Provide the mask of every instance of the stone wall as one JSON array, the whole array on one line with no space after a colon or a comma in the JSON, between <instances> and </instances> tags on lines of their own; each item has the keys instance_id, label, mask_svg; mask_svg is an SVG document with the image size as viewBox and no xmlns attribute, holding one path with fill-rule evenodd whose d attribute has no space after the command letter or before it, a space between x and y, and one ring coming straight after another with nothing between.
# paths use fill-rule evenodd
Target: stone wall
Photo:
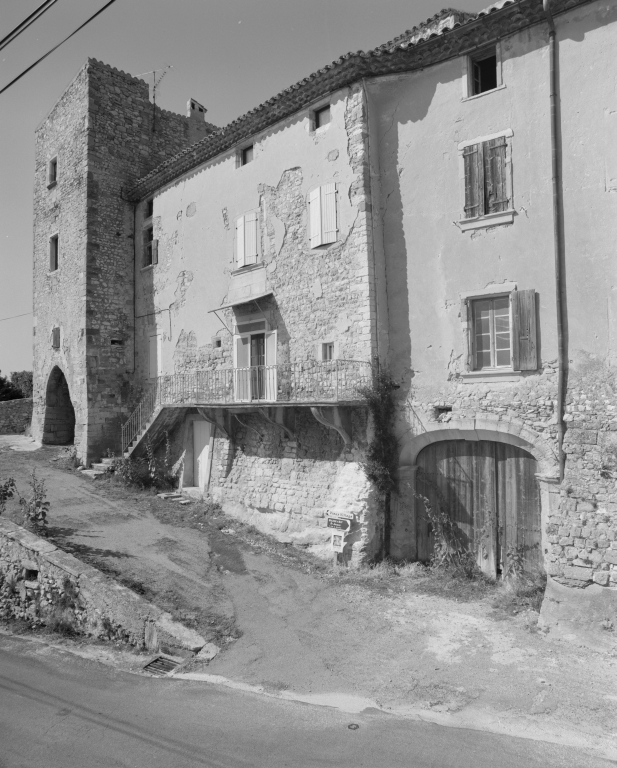
<instances>
[{"instance_id":1,"label":"stone wall","mask_svg":"<svg viewBox=\"0 0 617 768\"><path fill-rule=\"evenodd\" d=\"M25 432L30 425L32 417L33 402L32 398L26 398L0 402L0 434L20 434Z\"/></svg>"},{"instance_id":2,"label":"stone wall","mask_svg":"<svg viewBox=\"0 0 617 768\"><path fill-rule=\"evenodd\" d=\"M308 548L319 556L330 556L331 529L326 528L327 513L344 512L356 514L356 522L347 539L348 551L353 561L358 562L375 557L381 543L383 520L378 497L362 470L361 463L366 449L367 417L363 409L353 409L351 414L352 444L346 447L339 433L318 423L307 409L297 408L289 424L293 425L293 439L255 412L238 414L240 421L234 425L233 441L220 437L215 438L210 492L222 505L225 511L269 533Z\"/></svg>"},{"instance_id":3,"label":"stone wall","mask_svg":"<svg viewBox=\"0 0 617 768\"><path fill-rule=\"evenodd\" d=\"M0 618L20 618L36 624L47 624L61 597L69 592L75 593L74 607L68 609L71 622L79 632L96 637L122 640L140 648L147 647L151 650L159 650L160 645L197 650L205 645L205 640L195 632L173 621L170 615L144 600L130 590L112 581L96 569L83 563L44 540L8 520L0 519Z\"/></svg>"}]
</instances>

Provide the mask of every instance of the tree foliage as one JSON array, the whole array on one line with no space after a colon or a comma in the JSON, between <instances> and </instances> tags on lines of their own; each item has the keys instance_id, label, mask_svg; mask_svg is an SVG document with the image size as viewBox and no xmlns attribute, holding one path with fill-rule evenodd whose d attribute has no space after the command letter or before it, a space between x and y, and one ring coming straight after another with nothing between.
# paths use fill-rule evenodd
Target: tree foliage
<instances>
[{"instance_id":1,"label":"tree foliage","mask_svg":"<svg viewBox=\"0 0 617 768\"><path fill-rule=\"evenodd\" d=\"M23 398L31 398L33 393L33 375L32 371L23 370L23 371L12 372L10 378L11 384L19 390L20 390Z\"/></svg>"},{"instance_id":2,"label":"tree foliage","mask_svg":"<svg viewBox=\"0 0 617 768\"><path fill-rule=\"evenodd\" d=\"M0 401L4 401L23 398L21 390L5 377L0 374Z\"/></svg>"}]
</instances>

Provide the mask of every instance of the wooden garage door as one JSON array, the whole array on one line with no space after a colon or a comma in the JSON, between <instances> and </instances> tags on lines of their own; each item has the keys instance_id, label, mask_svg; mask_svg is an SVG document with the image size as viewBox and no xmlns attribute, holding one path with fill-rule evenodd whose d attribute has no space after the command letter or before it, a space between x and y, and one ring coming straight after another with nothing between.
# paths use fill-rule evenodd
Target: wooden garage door
<instances>
[{"instance_id":1,"label":"wooden garage door","mask_svg":"<svg viewBox=\"0 0 617 768\"><path fill-rule=\"evenodd\" d=\"M444 510L455 523L466 546L478 553L478 564L486 573L496 576L504 574L519 561L525 571L536 571L542 568L539 491L536 477L536 461L529 453L515 446L497 442L456 440L435 443L422 450L418 457L417 493L428 498L433 508ZM418 560L429 561L432 554L434 542L430 524L422 502L419 498L416 504L417 520Z\"/></svg>"}]
</instances>

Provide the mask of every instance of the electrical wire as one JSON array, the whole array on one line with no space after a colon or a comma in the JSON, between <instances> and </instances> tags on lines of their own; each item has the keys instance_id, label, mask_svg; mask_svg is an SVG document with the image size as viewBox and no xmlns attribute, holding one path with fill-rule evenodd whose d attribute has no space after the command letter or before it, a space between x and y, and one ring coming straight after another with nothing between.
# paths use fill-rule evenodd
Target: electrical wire
<instances>
[{"instance_id":1,"label":"electrical wire","mask_svg":"<svg viewBox=\"0 0 617 768\"><path fill-rule=\"evenodd\" d=\"M17 82L25 75L40 63L64 43L68 40L92 21L116 1L117 0L109 0L109 2L94 14L68 36L26 69L3 88L0 91L0 95Z\"/></svg>"},{"instance_id":2,"label":"electrical wire","mask_svg":"<svg viewBox=\"0 0 617 768\"><path fill-rule=\"evenodd\" d=\"M11 42L20 34L24 31L58 1L56 0L45 0L39 7L6 36L0 41L0 51Z\"/></svg>"},{"instance_id":3,"label":"electrical wire","mask_svg":"<svg viewBox=\"0 0 617 768\"><path fill-rule=\"evenodd\" d=\"M26 316L32 314L32 312L26 312L28 313L19 314L17 315L4 318L0 318L0 322Z\"/></svg>"}]
</instances>

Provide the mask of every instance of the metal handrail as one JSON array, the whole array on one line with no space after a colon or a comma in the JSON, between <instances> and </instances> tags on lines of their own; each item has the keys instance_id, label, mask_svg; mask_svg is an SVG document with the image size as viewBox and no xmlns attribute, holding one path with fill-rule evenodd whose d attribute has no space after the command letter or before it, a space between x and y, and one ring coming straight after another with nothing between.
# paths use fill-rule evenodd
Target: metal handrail
<instances>
[{"instance_id":1,"label":"metal handrail","mask_svg":"<svg viewBox=\"0 0 617 768\"><path fill-rule=\"evenodd\" d=\"M300 362L239 368L216 369L187 373L163 375L153 380L146 393L122 428L122 447L123 453L143 431L157 409L167 405L229 405L247 403L296 403L300 404L353 402L362 400L361 389L370 384L372 376L372 365L367 361L344 360L318 361L309 360Z\"/></svg>"}]
</instances>

